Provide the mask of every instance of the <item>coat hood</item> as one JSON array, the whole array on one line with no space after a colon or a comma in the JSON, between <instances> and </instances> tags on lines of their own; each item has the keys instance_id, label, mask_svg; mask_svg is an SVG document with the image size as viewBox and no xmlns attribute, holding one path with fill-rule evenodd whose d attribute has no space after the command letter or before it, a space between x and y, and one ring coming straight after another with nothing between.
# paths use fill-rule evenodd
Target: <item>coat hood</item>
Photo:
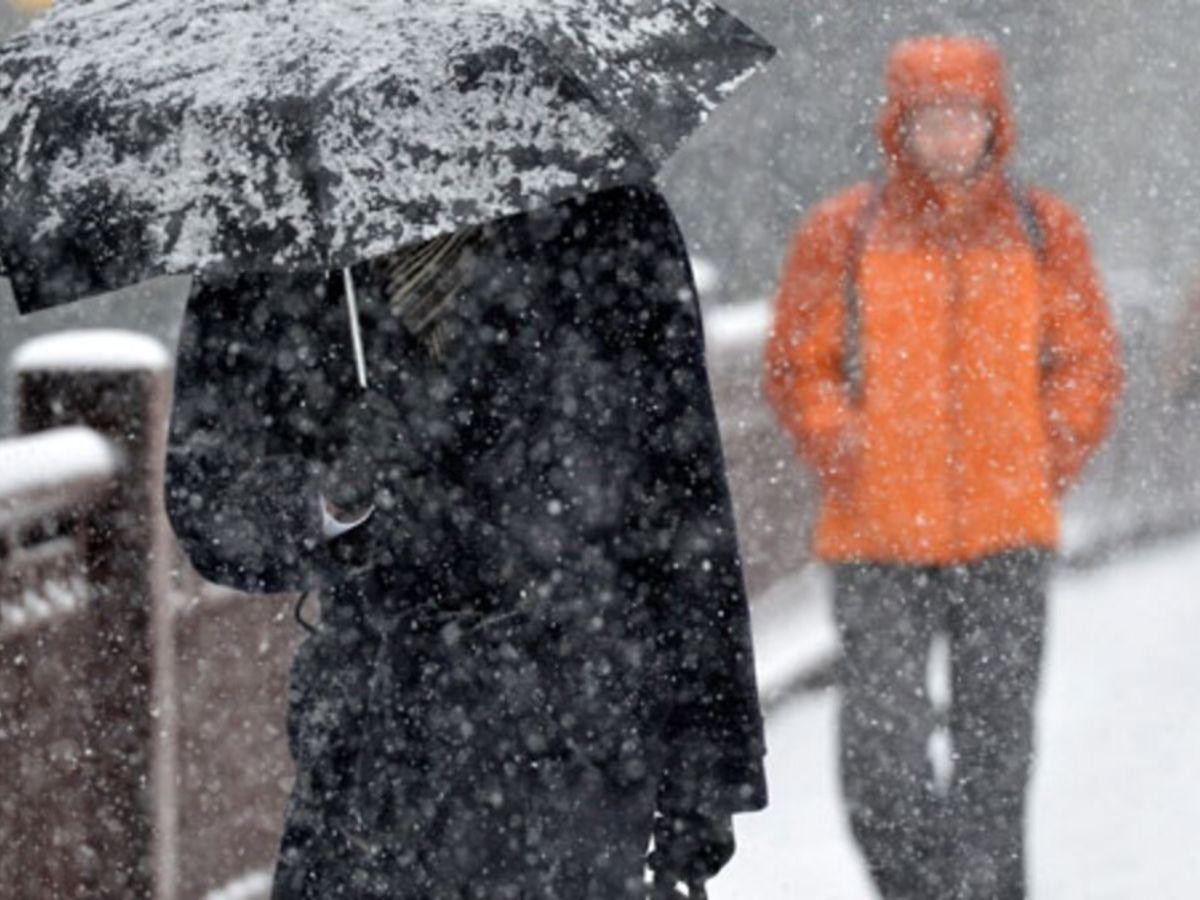
<instances>
[{"instance_id":1,"label":"coat hood","mask_svg":"<svg viewBox=\"0 0 1200 900\"><path fill-rule=\"evenodd\" d=\"M1016 132L1013 114L1007 93L1004 61L1000 52L985 40L963 37L929 36L901 41L892 51L887 70L888 100L879 121L879 132L890 166L901 169L910 167L904 145L906 119L919 106L966 100L979 102L992 114L994 126L990 168L1002 168L1015 147Z\"/></svg>"}]
</instances>

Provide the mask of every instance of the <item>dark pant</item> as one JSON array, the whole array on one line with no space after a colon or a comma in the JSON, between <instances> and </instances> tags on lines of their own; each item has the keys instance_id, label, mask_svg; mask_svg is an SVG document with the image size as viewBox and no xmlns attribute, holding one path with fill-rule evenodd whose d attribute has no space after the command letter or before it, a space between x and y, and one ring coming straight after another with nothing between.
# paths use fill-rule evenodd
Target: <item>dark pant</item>
<instances>
[{"instance_id":1,"label":"dark pant","mask_svg":"<svg viewBox=\"0 0 1200 900\"><path fill-rule=\"evenodd\" d=\"M839 566L835 575L836 616L844 651L841 759L843 785L851 826L882 896L888 900L1014 900L1025 897L1023 832L1026 789L1032 762L1033 711L1042 650L1048 553L1024 549L953 567L858 564ZM952 771L948 786L936 784L929 750L938 722L927 693L928 668L932 639L940 633L948 639L951 665L949 719Z\"/></svg>"}]
</instances>

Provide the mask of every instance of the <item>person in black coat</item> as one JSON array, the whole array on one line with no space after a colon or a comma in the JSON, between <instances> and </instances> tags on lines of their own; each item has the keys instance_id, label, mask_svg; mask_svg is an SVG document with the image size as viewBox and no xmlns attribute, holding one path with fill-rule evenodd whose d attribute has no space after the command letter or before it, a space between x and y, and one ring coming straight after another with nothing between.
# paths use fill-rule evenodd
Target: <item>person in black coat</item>
<instances>
[{"instance_id":1,"label":"person in black coat","mask_svg":"<svg viewBox=\"0 0 1200 900\"><path fill-rule=\"evenodd\" d=\"M199 573L216 582L255 593L320 590L320 621L294 661L289 733L297 770L275 881L275 898L613 898L645 896L646 852L661 884L703 884L733 853L731 815L764 807L763 737L737 540L705 364L696 294L683 240L665 200L650 186L607 191L476 229L469 240L417 265L363 264L354 269L371 388L356 384L339 276L242 276L196 282L183 327L168 456L167 505L177 535ZM404 279L414 270L435 273L431 302Z\"/></svg>"}]
</instances>

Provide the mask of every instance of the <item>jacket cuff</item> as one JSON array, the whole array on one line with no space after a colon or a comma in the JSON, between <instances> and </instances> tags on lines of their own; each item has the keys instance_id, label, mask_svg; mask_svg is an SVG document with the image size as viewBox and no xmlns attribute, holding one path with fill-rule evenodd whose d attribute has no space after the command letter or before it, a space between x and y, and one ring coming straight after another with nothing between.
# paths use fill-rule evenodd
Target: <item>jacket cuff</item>
<instances>
[{"instance_id":1,"label":"jacket cuff","mask_svg":"<svg viewBox=\"0 0 1200 900\"><path fill-rule=\"evenodd\" d=\"M658 789L657 808L660 813L671 816L688 816L697 815L711 818L764 809L768 801L763 752L760 746L737 751L709 744L701 746L693 745L669 760Z\"/></svg>"}]
</instances>

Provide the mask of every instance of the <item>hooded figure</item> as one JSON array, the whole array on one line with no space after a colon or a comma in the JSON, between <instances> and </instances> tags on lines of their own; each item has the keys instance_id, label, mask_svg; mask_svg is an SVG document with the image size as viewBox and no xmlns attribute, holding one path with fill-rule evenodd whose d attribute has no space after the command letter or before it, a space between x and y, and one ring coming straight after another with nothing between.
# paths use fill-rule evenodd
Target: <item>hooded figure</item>
<instances>
[{"instance_id":1,"label":"hooded figure","mask_svg":"<svg viewBox=\"0 0 1200 900\"><path fill-rule=\"evenodd\" d=\"M354 270L371 388L356 385L339 276L246 277L197 285L183 327L168 464L167 503L177 534L199 572L217 582L254 592L321 590L321 619L294 664L289 730L297 771L274 888L276 898L640 898L649 836L655 832L654 866L665 882L704 883L732 854L731 814L764 806L763 741L737 543L706 372L695 292L683 241L665 201L648 186L617 189L488 226L469 236Z\"/></svg>"},{"instance_id":2,"label":"hooded figure","mask_svg":"<svg viewBox=\"0 0 1200 900\"><path fill-rule=\"evenodd\" d=\"M885 897L1017 898L1024 890L1021 829L1044 610L1044 566L1059 537L1059 500L1104 436L1122 380L1117 342L1081 222L1066 204L1047 191L1019 186L1005 172L1016 139L1001 56L982 40L933 37L902 42L894 51L887 72L889 99L879 125L889 170L885 183L860 185L819 206L797 231L781 281L767 353L764 387L780 421L821 477L823 501L815 538L817 555L835 565L836 609L846 657L841 760L852 825ZM949 634L952 660L954 774L949 787L936 788L926 752L934 721L924 688L931 636Z\"/></svg>"}]
</instances>

